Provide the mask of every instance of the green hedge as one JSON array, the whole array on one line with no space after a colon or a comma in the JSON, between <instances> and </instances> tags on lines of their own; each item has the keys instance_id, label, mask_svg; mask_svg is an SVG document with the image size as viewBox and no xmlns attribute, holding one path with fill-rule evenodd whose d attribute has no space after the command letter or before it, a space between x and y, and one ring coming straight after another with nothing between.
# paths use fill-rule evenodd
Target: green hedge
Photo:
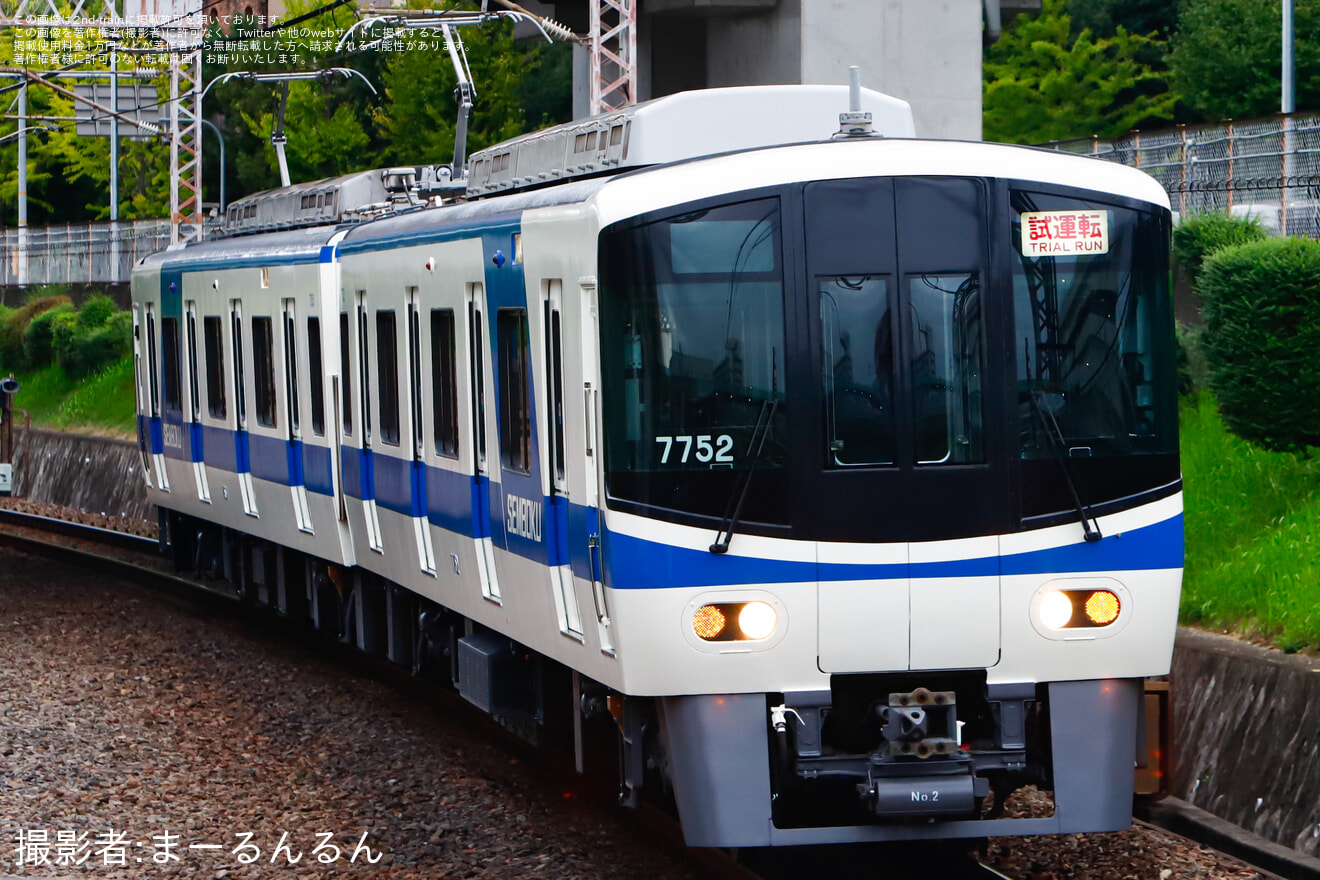
<instances>
[{"instance_id":1,"label":"green hedge","mask_svg":"<svg viewBox=\"0 0 1320 880\"><path fill-rule=\"evenodd\" d=\"M60 306L67 306L71 308L71 301L66 295L43 296L32 299L17 309L6 310L0 317L0 369L9 372L25 369L29 366L26 349L26 333L30 324L34 318Z\"/></svg>"},{"instance_id":2,"label":"green hedge","mask_svg":"<svg viewBox=\"0 0 1320 880\"><path fill-rule=\"evenodd\" d=\"M1320 241L1283 237L1222 248L1205 259L1199 286L1207 326L1203 337L1211 387L1219 401L1226 426L1236 435L1270 449L1291 450L1320 445L1320 308Z\"/></svg>"},{"instance_id":3,"label":"green hedge","mask_svg":"<svg viewBox=\"0 0 1320 880\"><path fill-rule=\"evenodd\" d=\"M93 374L130 352L132 324L131 313L124 311L112 311L107 319L97 324L83 322L82 316L65 313L59 314L50 319L55 361L70 378L80 379Z\"/></svg>"},{"instance_id":4,"label":"green hedge","mask_svg":"<svg viewBox=\"0 0 1320 880\"><path fill-rule=\"evenodd\" d=\"M1220 248L1266 239L1267 233L1254 218L1235 217L1222 213L1193 214L1183 219L1173 231L1172 251L1175 261L1183 270L1192 288L1197 290L1204 260Z\"/></svg>"},{"instance_id":5,"label":"green hedge","mask_svg":"<svg viewBox=\"0 0 1320 880\"><path fill-rule=\"evenodd\" d=\"M40 369L54 362L54 323L58 315L74 313L71 303L62 303L32 318L25 331L23 345L27 367L31 369Z\"/></svg>"},{"instance_id":6,"label":"green hedge","mask_svg":"<svg viewBox=\"0 0 1320 880\"><path fill-rule=\"evenodd\" d=\"M36 296L18 309L0 309L0 369L9 372L40 370L53 364L60 366L71 379L80 379L92 375L131 352L132 326L131 312L119 310L108 296L101 295L91 296L77 312L66 295Z\"/></svg>"}]
</instances>

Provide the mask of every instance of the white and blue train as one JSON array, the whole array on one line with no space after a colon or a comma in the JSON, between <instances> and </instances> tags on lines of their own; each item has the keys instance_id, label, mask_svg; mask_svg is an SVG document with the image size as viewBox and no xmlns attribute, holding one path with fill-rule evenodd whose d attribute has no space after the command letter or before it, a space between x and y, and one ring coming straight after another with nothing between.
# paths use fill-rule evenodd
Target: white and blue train
<instances>
[{"instance_id":1,"label":"white and blue train","mask_svg":"<svg viewBox=\"0 0 1320 880\"><path fill-rule=\"evenodd\" d=\"M1148 175L1110 163L1026 148L915 139L906 103L866 91L877 135L834 136L845 88L759 87L682 94L520 138L475 154L463 197L419 197L417 169L390 169L248 197L228 211L226 236L146 258L133 274L141 451L166 538L179 563L232 580L244 593L399 662L444 671L468 699L529 734L566 730L582 764L618 756L624 794L671 791L690 845L734 847L1109 830L1130 822L1134 765L1146 755L1143 679L1169 672L1183 562L1166 195ZM1051 814L1001 819L1006 798L1026 784L1054 793Z\"/></svg>"}]
</instances>

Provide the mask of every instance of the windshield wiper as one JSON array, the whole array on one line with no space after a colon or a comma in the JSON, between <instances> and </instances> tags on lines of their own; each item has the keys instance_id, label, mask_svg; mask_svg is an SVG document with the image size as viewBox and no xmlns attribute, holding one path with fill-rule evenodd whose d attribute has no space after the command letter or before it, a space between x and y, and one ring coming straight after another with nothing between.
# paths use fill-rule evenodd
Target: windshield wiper
<instances>
[{"instance_id":1,"label":"windshield wiper","mask_svg":"<svg viewBox=\"0 0 1320 880\"><path fill-rule=\"evenodd\" d=\"M746 453L751 459L741 484L735 484L735 489L728 502L714 541L709 548L710 553L722 554L727 552L749 488L756 466L760 460L778 404L778 400L765 400L758 414Z\"/></svg>"},{"instance_id":2,"label":"windshield wiper","mask_svg":"<svg viewBox=\"0 0 1320 880\"><path fill-rule=\"evenodd\" d=\"M1103 536L1090 512L1089 506L1083 504L1077 490L1065 455L1066 441L1051 409L1040 402L1043 392L1034 391L1029 395L1032 407L1043 426L1058 460L1077 510L1084 533L1084 539L1088 542L1100 541Z\"/></svg>"}]
</instances>

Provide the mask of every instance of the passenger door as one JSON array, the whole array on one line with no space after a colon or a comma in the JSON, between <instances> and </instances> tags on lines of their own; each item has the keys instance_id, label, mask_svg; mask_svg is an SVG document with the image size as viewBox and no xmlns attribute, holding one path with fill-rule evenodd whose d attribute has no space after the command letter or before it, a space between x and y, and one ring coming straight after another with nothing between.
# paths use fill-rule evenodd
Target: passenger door
<instances>
[{"instance_id":1,"label":"passenger door","mask_svg":"<svg viewBox=\"0 0 1320 880\"><path fill-rule=\"evenodd\" d=\"M297 346L297 324L295 299L283 299L282 320L287 413L286 424L286 440L289 449L288 460L288 478L298 530L309 534L313 532L310 510L305 483L304 470L301 403L303 399L299 382Z\"/></svg>"},{"instance_id":2,"label":"passenger door","mask_svg":"<svg viewBox=\"0 0 1320 880\"><path fill-rule=\"evenodd\" d=\"M233 373L232 377L235 403L235 459L242 503L246 514L254 517L259 515L250 470L250 448L247 419L246 375L242 301L234 298L230 303L230 320Z\"/></svg>"},{"instance_id":3,"label":"passenger door","mask_svg":"<svg viewBox=\"0 0 1320 880\"><path fill-rule=\"evenodd\" d=\"M490 388L488 356L490 351L488 340L489 326L486 322L486 303L484 283L468 283L467 288L467 347L470 359L469 372L472 404L473 492L472 514L478 573L483 597L497 604L502 602L495 562L491 523L491 488L487 431L487 397Z\"/></svg>"},{"instance_id":4,"label":"passenger door","mask_svg":"<svg viewBox=\"0 0 1320 880\"><path fill-rule=\"evenodd\" d=\"M987 400L981 389L1003 387L996 360L986 356L987 331L1004 318L1006 306L983 294L989 275L986 223L992 195L982 181L956 178L874 178L810 183L804 190L806 264L805 319L811 330L804 358L820 421L802 447L794 487L797 533L818 539L820 668L829 672L862 672L994 665L999 651L998 535L1004 530L1010 507L997 401Z\"/></svg>"},{"instance_id":5,"label":"passenger door","mask_svg":"<svg viewBox=\"0 0 1320 880\"><path fill-rule=\"evenodd\" d=\"M580 299L579 306L584 415L583 424L585 443L580 447L585 473L585 495L580 504L570 509L569 533L571 541L578 542L578 548L570 547L570 558L584 558L585 566L574 565L575 575L590 581L598 640L601 652L612 657L615 653L607 595L604 583L601 508L603 502L600 403L599 305L597 285L594 278L580 280Z\"/></svg>"},{"instance_id":6,"label":"passenger door","mask_svg":"<svg viewBox=\"0 0 1320 880\"><path fill-rule=\"evenodd\" d=\"M548 279L542 282L544 351L546 356L545 372L546 428L542 434L546 450L545 461L548 471L549 500L546 512L545 537L552 591L561 632L580 640L584 635L570 561L568 526L570 503L568 483L568 451L566 447L562 279Z\"/></svg>"},{"instance_id":7,"label":"passenger door","mask_svg":"<svg viewBox=\"0 0 1320 880\"><path fill-rule=\"evenodd\" d=\"M199 500L205 503L210 503L209 483L205 464L201 412L198 348L198 337L199 331L196 301L189 300L185 306L186 335L185 339L188 401L187 412L188 444Z\"/></svg>"},{"instance_id":8,"label":"passenger door","mask_svg":"<svg viewBox=\"0 0 1320 880\"><path fill-rule=\"evenodd\" d=\"M422 394L422 354L421 307L419 289L411 285L407 290L407 317L406 338L411 446L410 479L414 536L420 570L434 577L437 573L435 552L427 515L428 495L425 440Z\"/></svg>"}]
</instances>

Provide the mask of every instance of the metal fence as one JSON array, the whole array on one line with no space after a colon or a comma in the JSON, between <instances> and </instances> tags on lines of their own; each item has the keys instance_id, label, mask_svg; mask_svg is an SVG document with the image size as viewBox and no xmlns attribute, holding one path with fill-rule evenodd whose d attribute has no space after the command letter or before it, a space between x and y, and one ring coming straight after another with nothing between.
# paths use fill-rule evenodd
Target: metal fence
<instances>
[{"instance_id":1,"label":"metal fence","mask_svg":"<svg viewBox=\"0 0 1320 880\"><path fill-rule=\"evenodd\" d=\"M134 264L141 258L169 246L170 224L167 218L106 223L0 229L0 285L30 285L52 283L120 283L129 281Z\"/></svg>"},{"instance_id":2,"label":"metal fence","mask_svg":"<svg viewBox=\"0 0 1320 880\"><path fill-rule=\"evenodd\" d=\"M1152 133L1134 132L1126 137L1109 140L1093 138L1043 144L1048 148L1089 155L1139 168L1157 179L1169 194L1173 210L1182 214L1222 210L1236 215L1255 217L1270 232L1320 238L1320 115L1294 115L1257 120L1175 128Z\"/></svg>"}]
</instances>

